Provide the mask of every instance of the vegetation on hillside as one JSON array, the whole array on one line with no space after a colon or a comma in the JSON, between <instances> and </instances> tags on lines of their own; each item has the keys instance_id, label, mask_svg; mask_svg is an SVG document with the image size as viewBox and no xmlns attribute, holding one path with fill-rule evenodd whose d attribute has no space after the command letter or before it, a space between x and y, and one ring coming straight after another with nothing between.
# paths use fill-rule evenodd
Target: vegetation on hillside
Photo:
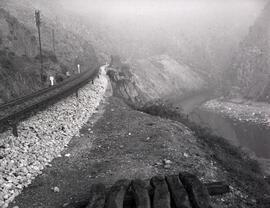
<instances>
[{"instance_id":1,"label":"vegetation on hillside","mask_svg":"<svg viewBox=\"0 0 270 208\"><path fill-rule=\"evenodd\" d=\"M68 70L71 74L77 72L77 64L80 64L82 71L86 70L90 70L94 68L99 64L94 50L90 43L68 31L64 26L64 22L58 21L52 18L52 2L48 3L41 1L19 1L1 1L0 4L0 93L0 103L32 92L45 87L49 86L49 81L48 77L52 75L56 78L56 82L62 81L65 77ZM37 39L37 32L34 13L36 9L41 9L42 18L41 31L43 62L43 68L44 74L42 75L40 63L39 47ZM55 52L53 46L52 33L53 29L55 34Z\"/></svg>"}]
</instances>

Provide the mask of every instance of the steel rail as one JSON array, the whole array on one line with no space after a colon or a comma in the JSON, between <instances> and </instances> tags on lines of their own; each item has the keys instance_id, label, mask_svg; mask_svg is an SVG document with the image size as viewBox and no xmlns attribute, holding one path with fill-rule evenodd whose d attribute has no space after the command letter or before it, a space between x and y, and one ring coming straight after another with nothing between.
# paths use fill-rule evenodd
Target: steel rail
<instances>
[{"instance_id":1,"label":"steel rail","mask_svg":"<svg viewBox=\"0 0 270 208\"><path fill-rule=\"evenodd\" d=\"M57 85L47 88L41 90L31 94L25 96L4 104L0 106L0 128L0 132L2 132L4 128L18 122L20 120L26 115L42 106L45 107L56 102L61 99L75 92L80 88L85 85L90 81L94 80L99 73L100 66L93 70L89 70L85 71L78 75L70 78Z\"/></svg>"}]
</instances>

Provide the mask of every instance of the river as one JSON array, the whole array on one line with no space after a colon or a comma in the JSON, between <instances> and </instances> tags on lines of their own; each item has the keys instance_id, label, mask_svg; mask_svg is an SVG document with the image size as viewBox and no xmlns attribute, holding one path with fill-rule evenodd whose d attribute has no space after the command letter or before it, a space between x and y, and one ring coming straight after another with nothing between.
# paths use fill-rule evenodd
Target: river
<instances>
[{"instance_id":1,"label":"river","mask_svg":"<svg viewBox=\"0 0 270 208\"><path fill-rule=\"evenodd\" d=\"M213 132L213 133L226 139L234 145L241 146L249 152L251 156L257 160L261 165L266 174L270 174L270 128L265 126L259 125L255 123L246 121L241 121L231 118L225 116L221 114L221 113L203 110L200 107L203 103L213 98L212 92L207 91L199 94L182 99L179 100L175 99L173 101L177 106L181 106L184 113L188 116L190 120L200 125L201 126L210 128Z\"/></svg>"}]
</instances>

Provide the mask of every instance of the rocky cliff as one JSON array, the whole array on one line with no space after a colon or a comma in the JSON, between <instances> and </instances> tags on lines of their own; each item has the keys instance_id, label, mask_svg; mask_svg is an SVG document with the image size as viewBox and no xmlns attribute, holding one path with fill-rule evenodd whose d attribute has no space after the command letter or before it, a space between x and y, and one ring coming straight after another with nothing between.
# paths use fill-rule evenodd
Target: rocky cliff
<instances>
[{"instance_id":1,"label":"rocky cliff","mask_svg":"<svg viewBox=\"0 0 270 208\"><path fill-rule=\"evenodd\" d=\"M270 36L270 25L269 21L270 17L270 3L268 3L261 14L256 21L254 25L250 28L249 33L242 43L233 64L229 80L231 80L235 87L234 87L233 91L244 97L255 100L264 101L270 102Z\"/></svg>"},{"instance_id":2,"label":"rocky cliff","mask_svg":"<svg viewBox=\"0 0 270 208\"><path fill-rule=\"evenodd\" d=\"M112 57L112 62L108 71L108 74L112 82L114 93L117 96L124 97L130 104L142 105L149 101L167 97L172 95L180 97L185 96L191 93L196 92L209 87L204 79L190 67L183 63L178 62L166 55L161 55L157 56L153 56L145 59L139 59L128 64L126 63L121 63L120 59L116 57Z\"/></svg>"}]
</instances>

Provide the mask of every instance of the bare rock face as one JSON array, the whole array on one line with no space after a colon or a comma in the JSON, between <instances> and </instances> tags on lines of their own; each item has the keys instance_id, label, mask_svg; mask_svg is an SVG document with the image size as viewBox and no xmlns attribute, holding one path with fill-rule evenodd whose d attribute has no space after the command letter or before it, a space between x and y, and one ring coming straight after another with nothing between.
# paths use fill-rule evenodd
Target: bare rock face
<instances>
[{"instance_id":1,"label":"bare rock face","mask_svg":"<svg viewBox=\"0 0 270 208\"><path fill-rule=\"evenodd\" d=\"M188 66L177 62L171 58L165 55L151 57L141 60L133 61L131 66L127 63L122 63L119 56L111 56L111 62L108 74L111 80L114 91L114 95L125 98L124 99L129 103L139 106L143 105L147 102L171 95L183 96L196 91L199 91L207 87L206 81Z\"/></svg>"},{"instance_id":2,"label":"bare rock face","mask_svg":"<svg viewBox=\"0 0 270 208\"><path fill-rule=\"evenodd\" d=\"M113 92L114 96L120 97L124 98L127 102L131 104L142 105L148 100L149 100L146 94L141 91L132 80L132 75L128 75L128 74L125 75L118 71L112 68L109 68L107 73L111 81L111 83L113 88Z\"/></svg>"}]
</instances>

